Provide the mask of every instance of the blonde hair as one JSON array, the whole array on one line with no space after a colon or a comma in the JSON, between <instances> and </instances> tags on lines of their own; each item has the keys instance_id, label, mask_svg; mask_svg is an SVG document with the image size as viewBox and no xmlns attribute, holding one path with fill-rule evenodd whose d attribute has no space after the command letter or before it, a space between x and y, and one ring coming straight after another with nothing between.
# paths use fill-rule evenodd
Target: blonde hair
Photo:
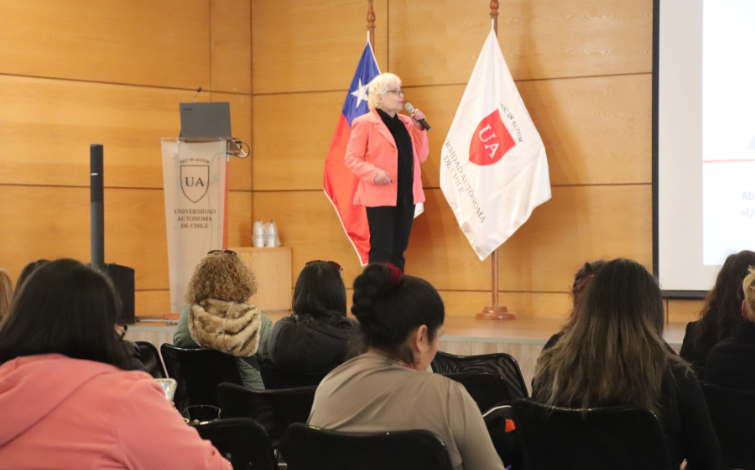
<instances>
[{"instance_id":1,"label":"blonde hair","mask_svg":"<svg viewBox=\"0 0 755 470\"><path fill-rule=\"evenodd\" d=\"M396 84L401 85L401 80L397 75L390 73L384 73L377 76L371 81L369 85L368 106L371 110L376 109L381 109L382 105L380 98L387 93L392 85Z\"/></svg>"},{"instance_id":2,"label":"blonde hair","mask_svg":"<svg viewBox=\"0 0 755 470\"><path fill-rule=\"evenodd\" d=\"M0 269L0 321L6 316L12 303L14 290L13 289L13 284L11 278L5 270Z\"/></svg>"},{"instance_id":3,"label":"blonde hair","mask_svg":"<svg viewBox=\"0 0 755 470\"><path fill-rule=\"evenodd\" d=\"M256 278L247 265L236 255L222 252L208 254L196 267L193 275L189 283L185 297L186 303L195 304L207 299L213 299L238 303L245 303L257 290Z\"/></svg>"},{"instance_id":4,"label":"blonde hair","mask_svg":"<svg viewBox=\"0 0 755 470\"><path fill-rule=\"evenodd\" d=\"M749 269L749 274L744 278L743 284L745 311L749 320L755 322L755 270L752 266Z\"/></svg>"}]
</instances>

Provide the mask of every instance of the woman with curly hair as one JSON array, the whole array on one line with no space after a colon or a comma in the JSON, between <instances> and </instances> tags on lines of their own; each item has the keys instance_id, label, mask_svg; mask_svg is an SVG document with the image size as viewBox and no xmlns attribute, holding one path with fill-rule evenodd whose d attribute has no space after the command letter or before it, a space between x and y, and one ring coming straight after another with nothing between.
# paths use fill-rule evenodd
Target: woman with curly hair
<instances>
[{"instance_id":1,"label":"woman with curly hair","mask_svg":"<svg viewBox=\"0 0 755 470\"><path fill-rule=\"evenodd\" d=\"M709 353L713 347L723 340L735 336L737 327L745 321L741 313L742 304L745 298L742 286L751 266L755 266L755 252L746 250L728 256L717 276L715 285L706 298L699 320L688 323L679 356L692 365L700 380L705 379L705 364Z\"/></svg>"},{"instance_id":2,"label":"woman with curly hair","mask_svg":"<svg viewBox=\"0 0 755 470\"><path fill-rule=\"evenodd\" d=\"M188 305L183 308L173 339L176 346L186 348L202 347L216 350L237 357L245 386L258 389L264 388L259 371L259 363L266 358L267 342L272 326L271 320L262 314L256 306L244 303L256 292L257 285L255 276L235 252L228 250L216 250L210 252L197 266L188 286L185 299Z\"/></svg>"}]
</instances>

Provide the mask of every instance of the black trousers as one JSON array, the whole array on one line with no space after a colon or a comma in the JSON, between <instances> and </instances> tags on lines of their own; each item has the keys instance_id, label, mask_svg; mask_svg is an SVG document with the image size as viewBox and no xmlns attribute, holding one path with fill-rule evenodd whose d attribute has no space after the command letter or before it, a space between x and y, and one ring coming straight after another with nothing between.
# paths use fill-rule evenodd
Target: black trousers
<instances>
[{"instance_id":1,"label":"black trousers","mask_svg":"<svg viewBox=\"0 0 755 470\"><path fill-rule=\"evenodd\" d=\"M415 205L399 201L396 206L367 207L366 210L370 233L370 245L369 262L392 263L403 271L405 264L404 252L407 248L414 217Z\"/></svg>"}]
</instances>

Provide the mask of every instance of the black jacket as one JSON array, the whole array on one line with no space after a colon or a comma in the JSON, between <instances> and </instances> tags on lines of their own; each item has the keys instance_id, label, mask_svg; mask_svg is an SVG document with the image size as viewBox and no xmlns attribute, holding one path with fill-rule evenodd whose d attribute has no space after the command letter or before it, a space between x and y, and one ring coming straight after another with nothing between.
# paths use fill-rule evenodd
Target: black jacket
<instances>
[{"instance_id":1,"label":"black jacket","mask_svg":"<svg viewBox=\"0 0 755 470\"><path fill-rule=\"evenodd\" d=\"M358 330L358 322L335 312L328 315L316 318L309 314L294 314L278 321L274 326L269 339L268 348L269 357L273 364L283 369L298 373L317 372L328 372L348 359L349 349L349 342Z\"/></svg>"},{"instance_id":2,"label":"black jacket","mask_svg":"<svg viewBox=\"0 0 755 470\"><path fill-rule=\"evenodd\" d=\"M661 396L661 413L658 417L665 434L668 453L673 468L679 468L683 460L687 458L689 470L717 469L720 458L720 447L712 425L700 384L695 376L685 368L671 362L669 366L672 374L667 374L662 385ZM543 350L551 348L563 337L563 331L551 337ZM536 391L533 378L533 398ZM670 352L674 351L667 345Z\"/></svg>"},{"instance_id":3,"label":"black jacket","mask_svg":"<svg viewBox=\"0 0 755 470\"><path fill-rule=\"evenodd\" d=\"M699 320L688 323L679 356L691 365L697 375L699 380L705 379L705 366L708 355L713 347L716 345L716 342L706 341L697 349L693 344L693 339L700 327Z\"/></svg>"},{"instance_id":4,"label":"black jacket","mask_svg":"<svg viewBox=\"0 0 755 470\"><path fill-rule=\"evenodd\" d=\"M725 388L743 390L755 390L755 323L748 321L738 326L734 337L722 341L711 350L707 358L705 377L705 381Z\"/></svg>"}]
</instances>

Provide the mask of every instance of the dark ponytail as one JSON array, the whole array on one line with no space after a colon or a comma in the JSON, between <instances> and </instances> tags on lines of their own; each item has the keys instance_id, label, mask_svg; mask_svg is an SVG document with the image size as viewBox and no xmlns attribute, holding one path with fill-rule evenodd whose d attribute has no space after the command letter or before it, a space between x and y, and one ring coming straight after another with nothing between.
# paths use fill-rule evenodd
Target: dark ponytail
<instances>
[{"instance_id":1,"label":"dark ponytail","mask_svg":"<svg viewBox=\"0 0 755 470\"><path fill-rule=\"evenodd\" d=\"M444 321L444 305L436 289L426 281L417 277L401 275L397 269L388 264L374 263L367 266L362 274L355 279L352 312L360 322L360 328L365 346L378 348L411 365L414 361L413 355L406 342L411 333L422 325L426 325L428 332L428 339L432 341Z\"/></svg>"}]
</instances>

